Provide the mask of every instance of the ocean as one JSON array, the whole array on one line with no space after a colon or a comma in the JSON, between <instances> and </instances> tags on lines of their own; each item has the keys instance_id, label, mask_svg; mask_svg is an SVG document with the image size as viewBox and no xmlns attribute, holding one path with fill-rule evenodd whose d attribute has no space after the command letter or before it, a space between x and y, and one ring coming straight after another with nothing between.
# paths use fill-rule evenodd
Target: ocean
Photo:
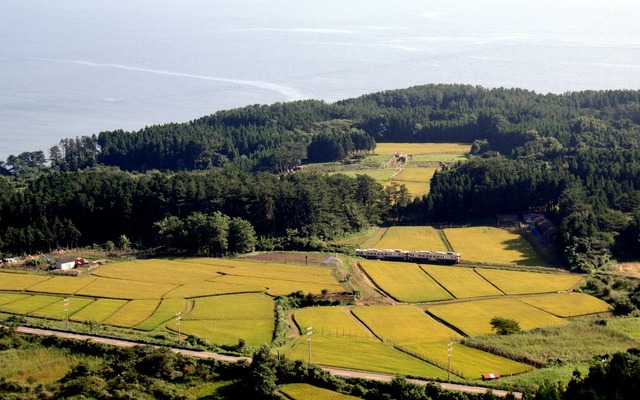
<instances>
[{"instance_id":1,"label":"ocean","mask_svg":"<svg viewBox=\"0 0 640 400\"><path fill-rule=\"evenodd\" d=\"M640 89L640 8L635 0L541 0L537 2L437 0L146 0L1 0L0 5L0 160L23 151L47 150L62 139L119 129L132 130L169 122L185 122L220 110L244 106L313 98L331 102L372 92L430 83L461 83L494 87L518 87L542 93L598 89Z\"/></svg>"}]
</instances>

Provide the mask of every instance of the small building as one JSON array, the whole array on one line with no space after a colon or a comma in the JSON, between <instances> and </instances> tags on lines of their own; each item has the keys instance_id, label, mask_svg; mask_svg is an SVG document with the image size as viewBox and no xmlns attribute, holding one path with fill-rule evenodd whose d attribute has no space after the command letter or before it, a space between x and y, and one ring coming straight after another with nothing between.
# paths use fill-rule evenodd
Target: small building
<instances>
[{"instance_id":1,"label":"small building","mask_svg":"<svg viewBox=\"0 0 640 400\"><path fill-rule=\"evenodd\" d=\"M79 258L66 258L60 259L56 261L56 269L61 270L69 270L74 268L83 266L88 265L88 261L86 259L78 257Z\"/></svg>"},{"instance_id":2,"label":"small building","mask_svg":"<svg viewBox=\"0 0 640 400\"><path fill-rule=\"evenodd\" d=\"M488 374L484 374L482 375L482 379L486 381L487 380L492 380L500 378L500 374L490 373Z\"/></svg>"}]
</instances>

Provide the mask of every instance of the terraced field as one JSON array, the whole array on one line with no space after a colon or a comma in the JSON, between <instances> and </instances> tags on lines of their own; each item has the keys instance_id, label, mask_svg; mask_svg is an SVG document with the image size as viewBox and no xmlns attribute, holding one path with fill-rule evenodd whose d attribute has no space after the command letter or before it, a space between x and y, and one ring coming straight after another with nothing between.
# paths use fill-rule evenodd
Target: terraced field
<instances>
[{"instance_id":1,"label":"terraced field","mask_svg":"<svg viewBox=\"0 0 640 400\"><path fill-rule=\"evenodd\" d=\"M393 226L388 228L383 237L377 243L372 246L373 248L386 249L421 250L440 251L446 251L448 250L445 244L442 240L437 230L430 226Z\"/></svg>"}]
</instances>

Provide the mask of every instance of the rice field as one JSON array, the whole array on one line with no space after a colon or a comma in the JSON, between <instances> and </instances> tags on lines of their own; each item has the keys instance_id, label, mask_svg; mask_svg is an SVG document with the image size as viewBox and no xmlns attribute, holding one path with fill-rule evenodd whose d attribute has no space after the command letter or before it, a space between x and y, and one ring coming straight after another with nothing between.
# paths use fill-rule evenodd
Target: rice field
<instances>
[{"instance_id":1,"label":"rice field","mask_svg":"<svg viewBox=\"0 0 640 400\"><path fill-rule=\"evenodd\" d=\"M96 280L96 278L91 278L68 276L54 276L47 280L29 287L26 291L35 292L70 295L75 293Z\"/></svg>"},{"instance_id":2,"label":"rice field","mask_svg":"<svg viewBox=\"0 0 640 400\"><path fill-rule=\"evenodd\" d=\"M135 300L152 299L160 299L169 292L177 288L177 285L162 283L158 283L138 281L133 281L120 279L101 278L103 279L97 279L93 282L79 290L76 294L90 297L109 298Z\"/></svg>"},{"instance_id":3,"label":"rice field","mask_svg":"<svg viewBox=\"0 0 640 400\"><path fill-rule=\"evenodd\" d=\"M31 296L26 294L8 293L0 293L0 306L23 299L29 297Z\"/></svg>"},{"instance_id":4,"label":"rice field","mask_svg":"<svg viewBox=\"0 0 640 400\"><path fill-rule=\"evenodd\" d=\"M574 274L539 273L535 272L503 270L499 269L477 268L477 272L507 295L546 293L565 291L570 290L581 282L584 278L582 275Z\"/></svg>"},{"instance_id":5,"label":"rice field","mask_svg":"<svg viewBox=\"0 0 640 400\"><path fill-rule=\"evenodd\" d=\"M269 319L245 319L223 320L181 320L181 333L201 337L212 343L229 346L238 344L239 340L243 338L248 346L258 346L271 343L274 327L274 321L272 317ZM166 326L169 330L177 331L175 321L171 321Z\"/></svg>"},{"instance_id":6,"label":"rice field","mask_svg":"<svg viewBox=\"0 0 640 400\"><path fill-rule=\"evenodd\" d=\"M390 156L396 152L415 156L426 155L444 155L446 156L461 155L469 153L471 146L470 144L458 143L377 143L375 151L378 155ZM443 158L442 161L447 160L447 158Z\"/></svg>"},{"instance_id":7,"label":"rice field","mask_svg":"<svg viewBox=\"0 0 640 400\"><path fill-rule=\"evenodd\" d=\"M92 272L92 275L101 277L151 283L179 285L211 279L220 276L217 270L208 266L195 263L185 263L180 261L163 259L154 259L150 260L138 260L104 265Z\"/></svg>"},{"instance_id":8,"label":"rice field","mask_svg":"<svg viewBox=\"0 0 640 400\"><path fill-rule=\"evenodd\" d=\"M505 376L527 372L533 369L531 366L489 353L479 350L457 343L453 343L451 354L451 373L467 379L480 379L482 374L491 373L496 373ZM448 366L448 346L450 341L445 340L437 342L427 342L405 345L400 347L411 354L415 354L445 368Z\"/></svg>"},{"instance_id":9,"label":"rice field","mask_svg":"<svg viewBox=\"0 0 640 400\"><path fill-rule=\"evenodd\" d=\"M421 265L421 268L438 283L456 298L469 298L489 296L499 296L504 294L474 270L470 268L447 266L425 265Z\"/></svg>"},{"instance_id":10,"label":"rice field","mask_svg":"<svg viewBox=\"0 0 640 400\"><path fill-rule=\"evenodd\" d=\"M261 290L273 296L287 295L293 292L302 291L306 293L320 294L324 289L334 292L340 292L344 290L337 282L330 285L319 284L312 282L294 282L280 281L276 279L231 275L226 275L215 279L216 283L243 285L248 285L261 288Z\"/></svg>"},{"instance_id":11,"label":"rice field","mask_svg":"<svg viewBox=\"0 0 640 400\"><path fill-rule=\"evenodd\" d=\"M283 393L288 398L294 400L357 400L360 398L321 388L303 383L292 383L290 384L286 384L280 387L279 391Z\"/></svg>"},{"instance_id":12,"label":"rice field","mask_svg":"<svg viewBox=\"0 0 640 400\"><path fill-rule=\"evenodd\" d=\"M440 168L425 168L409 167L405 167L399 174L393 177L393 180L399 183L412 182L430 182L430 181L434 174Z\"/></svg>"},{"instance_id":13,"label":"rice field","mask_svg":"<svg viewBox=\"0 0 640 400\"><path fill-rule=\"evenodd\" d=\"M184 313L187 307L187 300L183 298L171 298L162 300L158 307L150 317L134 327L135 329L149 331L155 330L157 328L170 320L174 319L178 312Z\"/></svg>"},{"instance_id":14,"label":"rice field","mask_svg":"<svg viewBox=\"0 0 640 400\"><path fill-rule=\"evenodd\" d=\"M400 351L375 339L335 336L312 335L310 344L312 353L311 362L320 365L358 370L414 376L418 377L446 379L448 373L442 369ZM292 348L285 352L287 359L308 361L308 349L309 343L306 337L301 337Z\"/></svg>"},{"instance_id":15,"label":"rice field","mask_svg":"<svg viewBox=\"0 0 640 400\"><path fill-rule=\"evenodd\" d=\"M493 299L472 301L431 306L427 309L428 313L454 327L469 336L486 335L493 333L490 320L496 316L516 320L522 330L529 330L540 327L566 325L566 321L551 314L512 298L503 298L501 299Z\"/></svg>"},{"instance_id":16,"label":"rice field","mask_svg":"<svg viewBox=\"0 0 640 400\"><path fill-rule=\"evenodd\" d=\"M70 316L70 320L79 322L90 321L101 323L129 302L125 300L117 299L98 299Z\"/></svg>"},{"instance_id":17,"label":"rice field","mask_svg":"<svg viewBox=\"0 0 640 400\"><path fill-rule=\"evenodd\" d=\"M607 312L611 311L611 307L606 302L591 296L581 293L561 293L557 294L550 294L535 296L523 297L518 300L557 316L565 318L591 314Z\"/></svg>"},{"instance_id":18,"label":"rice field","mask_svg":"<svg viewBox=\"0 0 640 400\"><path fill-rule=\"evenodd\" d=\"M408 263L388 262L376 260L360 260L359 262L365 272L374 282L378 286L390 296L399 301L406 302L426 302L451 299L453 297L430 277L416 264Z\"/></svg>"},{"instance_id":19,"label":"rice field","mask_svg":"<svg viewBox=\"0 0 640 400\"><path fill-rule=\"evenodd\" d=\"M366 175L371 177L378 182L382 183L390 181L391 176L395 174L397 169L393 168L386 168L384 169L369 169L355 170L336 172L354 178L358 175Z\"/></svg>"},{"instance_id":20,"label":"rice field","mask_svg":"<svg viewBox=\"0 0 640 400\"><path fill-rule=\"evenodd\" d=\"M0 290L5 291L22 291L32 286L50 279L50 277L48 276L30 274L16 273L12 273L0 272Z\"/></svg>"},{"instance_id":21,"label":"rice field","mask_svg":"<svg viewBox=\"0 0 640 400\"><path fill-rule=\"evenodd\" d=\"M447 247L439 235L437 230L430 226L393 226L388 228L384 235L372 248L389 249L419 250L442 251L448 251Z\"/></svg>"},{"instance_id":22,"label":"rice field","mask_svg":"<svg viewBox=\"0 0 640 400\"><path fill-rule=\"evenodd\" d=\"M61 297L45 295L34 295L11 302L0 306L0 311L17 314L27 315L59 301Z\"/></svg>"},{"instance_id":23,"label":"rice field","mask_svg":"<svg viewBox=\"0 0 640 400\"><path fill-rule=\"evenodd\" d=\"M215 281L209 282L204 281L200 282L193 282L188 284L182 285L167 293L163 296L165 299L170 298L192 298L218 295L242 293L255 292L263 292L265 288L258 285L248 285L240 283L223 283Z\"/></svg>"},{"instance_id":24,"label":"rice field","mask_svg":"<svg viewBox=\"0 0 640 400\"><path fill-rule=\"evenodd\" d=\"M129 328L133 327L141 323L153 315L161 302L158 300L132 300L120 308L106 319L102 321L104 324Z\"/></svg>"},{"instance_id":25,"label":"rice field","mask_svg":"<svg viewBox=\"0 0 640 400\"><path fill-rule=\"evenodd\" d=\"M400 185L404 185L409 193L410 198L421 197L428 194L430 189L430 182L428 181L422 182L396 181L394 177L393 183L394 182ZM386 187L391 185L390 183L385 185Z\"/></svg>"},{"instance_id":26,"label":"rice field","mask_svg":"<svg viewBox=\"0 0 640 400\"><path fill-rule=\"evenodd\" d=\"M57 302L48 305L29 314L32 316L57 320L64 320L66 317L64 302L64 298L59 297ZM68 312L70 316L86 307L95 301L95 300L91 298L69 297L68 306Z\"/></svg>"},{"instance_id":27,"label":"rice field","mask_svg":"<svg viewBox=\"0 0 640 400\"><path fill-rule=\"evenodd\" d=\"M225 295L199 298L195 299L195 303L192 310L188 314L184 316L183 320L230 320L241 319L245 320L258 319L273 319L274 300L261 293L251 293L247 294Z\"/></svg>"},{"instance_id":28,"label":"rice field","mask_svg":"<svg viewBox=\"0 0 640 400\"><path fill-rule=\"evenodd\" d=\"M502 229L484 226L486 227L475 227L443 229L446 237L455 252L461 253L462 259L468 262L472 262L496 264L534 266L549 266L536 253L529 243L523 238L519 234Z\"/></svg>"},{"instance_id":29,"label":"rice field","mask_svg":"<svg viewBox=\"0 0 640 400\"><path fill-rule=\"evenodd\" d=\"M373 334L351 314L350 309L346 307L310 307L294 311L293 320L303 334L307 327L313 327L313 335L319 335L370 338L374 338Z\"/></svg>"},{"instance_id":30,"label":"rice field","mask_svg":"<svg viewBox=\"0 0 640 400\"><path fill-rule=\"evenodd\" d=\"M405 305L399 305L397 306L382 306L356 307L352 309L353 314L379 338L384 341L389 341L395 344L403 346L416 343L456 340L461 338L459 334L442 324L438 322L418 308L413 306Z\"/></svg>"}]
</instances>

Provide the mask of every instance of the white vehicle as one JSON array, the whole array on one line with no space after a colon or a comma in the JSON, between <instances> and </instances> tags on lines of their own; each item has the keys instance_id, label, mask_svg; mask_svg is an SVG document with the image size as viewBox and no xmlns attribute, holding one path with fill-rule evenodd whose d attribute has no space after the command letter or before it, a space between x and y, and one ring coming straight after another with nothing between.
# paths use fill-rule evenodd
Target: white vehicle
<instances>
[{"instance_id":1,"label":"white vehicle","mask_svg":"<svg viewBox=\"0 0 640 400\"><path fill-rule=\"evenodd\" d=\"M375 259L397 261L404 261L423 262L449 264L454 264L460 262L460 254L452 252L426 251L427 250L417 251L410 251L398 249L356 249L356 255L368 259Z\"/></svg>"}]
</instances>

